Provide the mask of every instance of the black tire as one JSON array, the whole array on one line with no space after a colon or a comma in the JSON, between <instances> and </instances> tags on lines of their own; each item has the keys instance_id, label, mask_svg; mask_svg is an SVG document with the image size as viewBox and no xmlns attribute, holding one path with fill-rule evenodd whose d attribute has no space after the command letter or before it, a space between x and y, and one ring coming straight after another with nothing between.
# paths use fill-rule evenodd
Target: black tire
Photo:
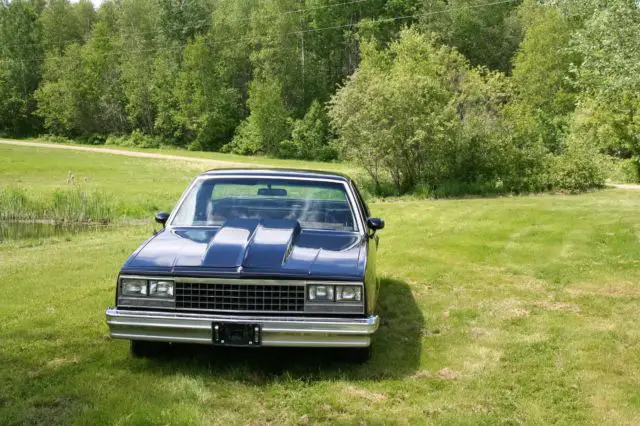
<instances>
[{"instance_id":1,"label":"black tire","mask_svg":"<svg viewBox=\"0 0 640 426\"><path fill-rule=\"evenodd\" d=\"M359 364L363 364L367 362L371 359L372 353L372 345L367 347L359 348L350 348L345 350L344 355L347 361L351 363Z\"/></svg>"},{"instance_id":2,"label":"black tire","mask_svg":"<svg viewBox=\"0 0 640 426\"><path fill-rule=\"evenodd\" d=\"M130 346L131 354L135 357L140 358L155 357L163 353L167 349L168 345L167 343L148 341L133 340L130 342Z\"/></svg>"}]
</instances>

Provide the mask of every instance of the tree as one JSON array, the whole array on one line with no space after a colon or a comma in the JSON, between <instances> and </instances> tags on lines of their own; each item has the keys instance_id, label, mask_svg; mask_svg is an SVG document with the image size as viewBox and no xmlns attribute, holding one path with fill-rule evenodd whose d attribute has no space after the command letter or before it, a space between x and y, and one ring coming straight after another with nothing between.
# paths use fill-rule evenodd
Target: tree
<instances>
[{"instance_id":1,"label":"tree","mask_svg":"<svg viewBox=\"0 0 640 426\"><path fill-rule=\"evenodd\" d=\"M94 27L91 38L85 46L72 44L66 48L65 53L62 57L51 56L46 61L44 83L37 92L38 106L38 114L44 118L46 127L50 130L70 136L89 136L94 134L123 133L129 128L124 108L124 97L120 77L117 40L109 33L106 25L99 21Z\"/></svg>"},{"instance_id":2,"label":"tree","mask_svg":"<svg viewBox=\"0 0 640 426\"><path fill-rule=\"evenodd\" d=\"M83 44L89 36L95 16L95 12L92 3L88 0L82 0L76 4L71 4L69 0L50 0L44 9L40 18L43 29L43 43L45 51L50 54L59 55L63 54L67 46L73 43Z\"/></svg>"},{"instance_id":3,"label":"tree","mask_svg":"<svg viewBox=\"0 0 640 426\"><path fill-rule=\"evenodd\" d=\"M221 75L219 62L212 54L203 37L197 37L194 42L189 44L185 50L182 70L177 77L176 90L176 96L180 113L179 118L183 123L185 128L192 132L194 140L191 147L197 149L219 149L223 143L230 138L237 123L239 114L238 107L239 94L237 90L227 85Z\"/></svg>"},{"instance_id":4,"label":"tree","mask_svg":"<svg viewBox=\"0 0 640 426\"><path fill-rule=\"evenodd\" d=\"M514 70L512 79L516 94L514 101L520 104L518 108L519 113L531 115L538 129L537 131L546 147L552 152L557 154L562 152L562 142L570 116L575 107L577 91L570 77L570 71L572 64L579 60L578 56L569 50L569 44L574 30L570 22L556 7L541 5L533 1L526 1L519 10L518 14L524 28L524 37L513 61Z\"/></svg>"},{"instance_id":5,"label":"tree","mask_svg":"<svg viewBox=\"0 0 640 426\"><path fill-rule=\"evenodd\" d=\"M43 58L43 51L41 45L41 28L36 12L26 1L16 0L9 3L0 3L0 69L0 132L23 135L30 134L38 130L40 124L32 114L36 106L34 92L37 88L41 78L41 65Z\"/></svg>"},{"instance_id":6,"label":"tree","mask_svg":"<svg viewBox=\"0 0 640 426\"><path fill-rule=\"evenodd\" d=\"M277 80L255 80L250 84L248 105L251 113L247 119L238 127L234 139L227 149L238 153L249 154L262 153L275 156L278 154L280 143L289 138L290 128L288 118L289 114L283 101L282 86Z\"/></svg>"},{"instance_id":7,"label":"tree","mask_svg":"<svg viewBox=\"0 0 640 426\"><path fill-rule=\"evenodd\" d=\"M430 0L425 2L420 15L419 28L423 31L437 33L441 42L456 48L475 66L485 66L493 70L499 70L509 74L511 67L511 59L521 40L521 26L515 15L518 2L508 2L484 5L474 0Z\"/></svg>"},{"instance_id":8,"label":"tree","mask_svg":"<svg viewBox=\"0 0 640 426\"><path fill-rule=\"evenodd\" d=\"M578 83L582 91L579 98L579 109L576 115L573 130L582 137L596 141L600 148L609 154L625 158L633 156L640 156L640 36L640 9L635 1L625 0L607 1L605 7L595 9L591 17L586 20L584 28L576 33L573 50L583 58L576 70Z\"/></svg>"},{"instance_id":9,"label":"tree","mask_svg":"<svg viewBox=\"0 0 640 426\"><path fill-rule=\"evenodd\" d=\"M387 51L378 51L370 44L363 45L363 57L359 68L331 100L330 115L333 124L340 137L340 148L346 157L362 165L378 187L384 173L389 174L398 192L406 192L421 183L434 186L446 180L451 172L450 166L455 155L460 128L456 116L454 89L464 77L467 70L464 57L448 47L436 47L435 41L413 30L406 30L401 33L399 41L392 43Z\"/></svg>"},{"instance_id":10,"label":"tree","mask_svg":"<svg viewBox=\"0 0 640 426\"><path fill-rule=\"evenodd\" d=\"M287 158L297 158L302 159L327 161L335 159L337 154L334 149L329 143L329 137L328 118L322 104L316 100L314 100L303 118L294 121L292 125L291 140L281 141L279 149L279 156Z\"/></svg>"}]
</instances>

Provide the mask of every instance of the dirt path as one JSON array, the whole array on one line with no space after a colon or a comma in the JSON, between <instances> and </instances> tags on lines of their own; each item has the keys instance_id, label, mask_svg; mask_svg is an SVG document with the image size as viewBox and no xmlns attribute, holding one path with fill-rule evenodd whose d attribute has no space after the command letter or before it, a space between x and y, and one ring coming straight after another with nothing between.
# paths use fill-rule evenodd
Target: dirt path
<instances>
[{"instance_id":1,"label":"dirt path","mask_svg":"<svg viewBox=\"0 0 640 426\"><path fill-rule=\"evenodd\" d=\"M59 144L36 142L29 142L0 138L0 144L9 145L23 146L35 148L45 148L95 152L100 153L133 157L173 160L202 163L208 164L217 167L253 167L262 165L254 163L245 163L194 157L183 156L167 154L130 151L119 149L108 148L88 146L83 146Z\"/></svg>"},{"instance_id":2,"label":"dirt path","mask_svg":"<svg viewBox=\"0 0 640 426\"><path fill-rule=\"evenodd\" d=\"M618 189L635 190L640 190L640 185L638 184L612 184L609 186L612 186Z\"/></svg>"}]
</instances>

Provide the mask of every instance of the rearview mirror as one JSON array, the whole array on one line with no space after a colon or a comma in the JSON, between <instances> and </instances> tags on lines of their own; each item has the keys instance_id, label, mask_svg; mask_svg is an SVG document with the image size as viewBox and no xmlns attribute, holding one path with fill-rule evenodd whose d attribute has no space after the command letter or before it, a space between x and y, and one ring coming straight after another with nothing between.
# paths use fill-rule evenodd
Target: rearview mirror
<instances>
[{"instance_id":1,"label":"rearview mirror","mask_svg":"<svg viewBox=\"0 0 640 426\"><path fill-rule=\"evenodd\" d=\"M375 232L375 231L380 230L384 228L385 224L384 220L381 218L371 217L367 219L367 225L369 229Z\"/></svg>"},{"instance_id":2,"label":"rearview mirror","mask_svg":"<svg viewBox=\"0 0 640 426\"><path fill-rule=\"evenodd\" d=\"M170 215L169 213L165 212L158 212L155 216L155 220L156 222L162 224L164 228Z\"/></svg>"},{"instance_id":3,"label":"rearview mirror","mask_svg":"<svg viewBox=\"0 0 640 426\"><path fill-rule=\"evenodd\" d=\"M258 195L263 196L285 196L287 195L287 191L286 189L276 188L272 188L268 187L270 188L259 188L258 191Z\"/></svg>"}]
</instances>

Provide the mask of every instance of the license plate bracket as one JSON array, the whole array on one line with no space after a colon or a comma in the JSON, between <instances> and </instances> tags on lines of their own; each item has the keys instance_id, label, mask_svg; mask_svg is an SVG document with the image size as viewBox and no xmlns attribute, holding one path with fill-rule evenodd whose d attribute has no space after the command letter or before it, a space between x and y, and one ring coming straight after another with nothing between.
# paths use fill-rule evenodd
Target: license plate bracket
<instances>
[{"instance_id":1,"label":"license plate bracket","mask_svg":"<svg viewBox=\"0 0 640 426\"><path fill-rule=\"evenodd\" d=\"M253 347L260 346L261 342L261 327L259 324L239 323L228 323L214 322L212 325L212 337L214 345L229 346L249 346Z\"/></svg>"}]
</instances>

